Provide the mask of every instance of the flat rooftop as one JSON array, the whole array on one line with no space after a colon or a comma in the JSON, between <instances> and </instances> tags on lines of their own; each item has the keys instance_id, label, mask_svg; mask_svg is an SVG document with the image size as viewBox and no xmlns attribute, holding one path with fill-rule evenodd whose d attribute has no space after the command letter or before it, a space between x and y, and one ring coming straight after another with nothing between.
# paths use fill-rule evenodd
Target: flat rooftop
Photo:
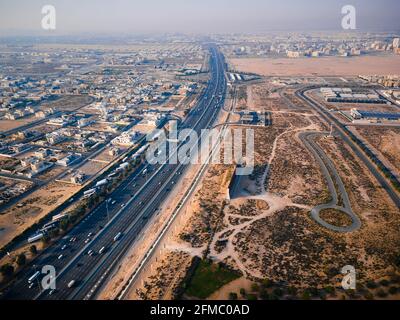
<instances>
[{"instance_id":1,"label":"flat rooftop","mask_svg":"<svg viewBox=\"0 0 400 320\"><path fill-rule=\"evenodd\" d=\"M400 113L395 113L381 112L363 111L357 110L360 115L364 118L378 118L394 120L399 120L400 118Z\"/></svg>"}]
</instances>

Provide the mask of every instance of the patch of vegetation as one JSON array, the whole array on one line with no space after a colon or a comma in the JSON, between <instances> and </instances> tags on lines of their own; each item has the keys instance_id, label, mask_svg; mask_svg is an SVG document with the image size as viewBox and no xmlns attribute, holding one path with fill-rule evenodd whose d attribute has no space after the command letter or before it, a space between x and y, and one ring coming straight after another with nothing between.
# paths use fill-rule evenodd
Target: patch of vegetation
<instances>
[{"instance_id":1,"label":"patch of vegetation","mask_svg":"<svg viewBox=\"0 0 400 320\"><path fill-rule=\"evenodd\" d=\"M247 300L253 301L257 300L257 295L253 294L247 294L246 297Z\"/></svg>"},{"instance_id":2,"label":"patch of vegetation","mask_svg":"<svg viewBox=\"0 0 400 320\"><path fill-rule=\"evenodd\" d=\"M381 286L388 287L389 285L390 284L388 280L384 279L379 282L379 283Z\"/></svg>"},{"instance_id":3,"label":"patch of vegetation","mask_svg":"<svg viewBox=\"0 0 400 320\"><path fill-rule=\"evenodd\" d=\"M323 209L325 210L321 210L320 215L321 218L332 225L340 227L346 227L351 225L353 221L352 220L347 214L341 211L334 209Z\"/></svg>"},{"instance_id":4,"label":"patch of vegetation","mask_svg":"<svg viewBox=\"0 0 400 320\"><path fill-rule=\"evenodd\" d=\"M371 280L369 281L368 281L366 285L367 287L367 288L371 289L375 289L379 287L378 286L375 281Z\"/></svg>"},{"instance_id":5,"label":"patch of vegetation","mask_svg":"<svg viewBox=\"0 0 400 320\"><path fill-rule=\"evenodd\" d=\"M2 276L7 278L8 277L12 276L14 272L14 268L13 266L9 264L5 264L0 267L0 272L2 275Z\"/></svg>"},{"instance_id":6,"label":"patch of vegetation","mask_svg":"<svg viewBox=\"0 0 400 320\"><path fill-rule=\"evenodd\" d=\"M393 286L389 288L389 294L394 295L398 293L399 291L397 287Z\"/></svg>"},{"instance_id":7,"label":"patch of vegetation","mask_svg":"<svg viewBox=\"0 0 400 320\"><path fill-rule=\"evenodd\" d=\"M26 257L24 253L20 253L17 257L16 262L18 266L22 266L25 265L26 261Z\"/></svg>"},{"instance_id":8,"label":"patch of vegetation","mask_svg":"<svg viewBox=\"0 0 400 320\"><path fill-rule=\"evenodd\" d=\"M237 300L238 298L237 293L231 292L229 294L229 300Z\"/></svg>"},{"instance_id":9,"label":"patch of vegetation","mask_svg":"<svg viewBox=\"0 0 400 320\"><path fill-rule=\"evenodd\" d=\"M377 292L378 297L382 298L386 298L388 294L387 293L385 290L381 289L380 288Z\"/></svg>"},{"instance_id":10,"label":"patch of vegetation","mask_svg":"<svg viewBox=\"0 0 400 320\"><path fill-rule=\"evenodd\" d=\"M211 295L214 292L226 284L242 276L236 272L229 269L221 264L215 264L208 260L201 260L194 273L194 274L189 283L187 289L185 293L190 296L196 297L202 299L204 299Z\"/></svg>"}]
</instances>

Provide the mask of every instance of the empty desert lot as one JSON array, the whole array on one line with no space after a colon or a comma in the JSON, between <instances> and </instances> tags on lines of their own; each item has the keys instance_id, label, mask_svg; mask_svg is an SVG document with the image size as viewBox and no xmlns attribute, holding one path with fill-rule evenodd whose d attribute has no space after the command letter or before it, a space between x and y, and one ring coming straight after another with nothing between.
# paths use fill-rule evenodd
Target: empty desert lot
<instances>
[{"instance_id":1,"label":"empty desert lot","mask_svg":"<svg viewBox=\"0 0 400 320\"><path fill-rule=\"evenodd\" d=\"M250 58L230 59L230 63L234 66L237 71L254 73L266 76L309 76L313 75L330 76L346 76L372 74L391 75L400 73L400 55L381 55L377 56L341 57L300 58L296 59L284 58Z\"/></svg>"}]
</instances>

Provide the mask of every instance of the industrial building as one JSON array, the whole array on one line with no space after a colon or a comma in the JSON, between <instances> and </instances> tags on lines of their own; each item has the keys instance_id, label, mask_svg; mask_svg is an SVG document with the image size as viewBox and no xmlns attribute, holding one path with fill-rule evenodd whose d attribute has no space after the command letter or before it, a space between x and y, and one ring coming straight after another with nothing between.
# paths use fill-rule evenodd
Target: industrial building
<instances>
[{"instance_id":1,"label":"industrial building","mask_svg":"<svg viewBox=\"0 0 400 320\"><path fill-rule=\"evenodd\" d=\"M399 122L400 120L400 113L375 112L358 110L354 108L354 109L351 110L351 117L355 120L360 120L379 121L394 121Z\"/></svg>"},{"instance_id":2,"label":"industrial building","mask_svg":"<svg viewBox=\"0 0 400 320\"><path fill-rule=\"evenodd\" d=\"M240 74L234 73L228 73L230 82L239 82L244 80L242 76Z\"/></svg>"},{"instance_id":3,"label":"industrial building","mask_svg":"<svg viewBox=\"0 0 400 320\"><path fill-rule=\"evenodd\" d=\"M390 103L385 99L381 98L379 94L371 91L366 93L353 92L352 88L321 88L320 91L323 96L327 102L351 103L360 103L381 104L385 104Z\"/></svg>"},{"instance_id":4,"label":"industrial building","mask_svg":"<svg viewBox=\"0 0 400 320\"><path fill-rule=\"evenodd\" d=\"M68 155L57 161L57 165L58 165L62 166L67 167L71 165L82 157L82 155L77 153L69 153Z\"/></svg>"},{"instance_id":5,"label":"industrial building","mask_svg":"<svg viewBox=\"0 0 400 320\"><path fill-rule=\"evenodd\" d=\"M259 118L257 112L251 111L247 112L243 112L241 115L241 123L244 124L250 124L248 125L257 124L259 120Z\"/></svg>"}]
</instances>

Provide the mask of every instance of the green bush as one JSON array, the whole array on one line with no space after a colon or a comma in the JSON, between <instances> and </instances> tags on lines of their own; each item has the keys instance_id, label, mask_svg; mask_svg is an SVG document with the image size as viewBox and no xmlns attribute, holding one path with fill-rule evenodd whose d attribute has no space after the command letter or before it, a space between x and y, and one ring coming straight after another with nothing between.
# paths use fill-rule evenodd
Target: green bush
<instances>
[{"instance_id":1,"label":"green bush","mask_svg":"<svg viewBox=\"0 0 400 320\"><path fill-rule=\"evenodd\" d=\"M231 292L229 294L229 300L237 300L238 298L238 297L237 293Z\"/></svg>"},{"instance_id":2,"label":"green bush","mask_svg":"<svg viewBox=\"0 0 400 320\"><path fill-rule=\"evenodd\" d=\"M385 279L384 279L379 282L380 284L381 285L385 287L389 286L389 281Z\"/></svg>"},{"instance_id":3,"label":"green bush","mask_svg":"<svg viewBox=\"0 0 400 320\"><path fill-rule=\"evenodd\" d=\"M367 300L372 300L374 299L374 295L370 292L366 292L364 295L364 298Z\"/></svg>"},{"instance_id":4,"label":"green bush","mask_svg":"<svg viewBox=\"0 0 400 320\"><path fill-rule=\"evenodd\" d=\"M276 288L273 290L273 294L277 296L278 297L282 297L284 293L282 289L278 288Z\"/></svg>"},{"instance_id":5,"label":"green bush","mask_svg":"<svg viewBox=\"0 0 400 320\"><path fill-rule=\"evenodd\" d=\"M257 296L254 294L247 294L246 297L247 300L253 301L257 300Z\"/></svg>"},{"instance_id":6,"label":"green bush","mask_svg":"<svg viewBox=\"0 0 400 320\"><path fill-rule=\"evenodd\" d=\"M0 267L0 272L3 276L4 277L8 277L12 276L14 272L14 268L13 266L9 264L5 264Z\"/></svg>"},{"instance_id":7,"label":"green bush","mask_svg":"<svg viewBox=\"0 0 400 320\"><path fill-rule=\"evenodd\" d=\"M351 290L353 289L350 290L346 290L346 294L347 294L349 298L354 299L356 298L356 294L355 290Z\"/></svg>"},{"instance_id":8,"label":"green bush","mask_svg":"<svg viewBox=\"0 0 400 320\"><path fill-rule=\"evenodd\" d=\"M388 294L382 289L378 290L377 293L378 297L382 298L386 298Z\"/></svg>"},{"instance_id":9,"label":"green bush","mask_svg":"<svg viewBox=\"0 0 400 320\"><path fill-rule=\"evenodd\" d=\"M41 240L44 245L48 244L49 243L50 243L51 238L47 235L46 235L41 239L43 240Z\"/></svg>"},{"instance_id":10,"label":"green bush","mask_svg":"<svg viewBox=\"0 0 400 320\"><path fill-rule=\"evenodd\" d=\"M311 296L309 291L307 290L303 292L301 298L304 300L310 300Z\"/></svg>"},{"instance_id":11,"label":"green bush","mask_svg":"<svg viewBox=\"0 0 400 320\"><path fill-rule=\"evenodd\" d=\"M335 292L335 288L332 286L326 286L324 289L327 294L333 294Z\"/></svg>"},{"instance_id":12,"label":"green bush","mask_svg":"<svg viewBox=\"0 0 400 320\"><path fill-rule=\"evenodd\" d=\"M227 268L222 267L221 265L219 266L209 261L202 260L198 265L193 275L188 284L186 292L189 296L196 297L201 299L205 299L211 294L226 284L240 277L240 274Z\"/></svg>"},{"instance_id":13,"label":"green bush","mask_svg":"<svg viewBox=\"0 0 400 320\"><path fill-rule=\"evenodd\" d=\"M287 289L287 293L291 295L291 296L295 296L297 293L297 288L292 286L289 286Z\"/></svg>"},{"instance_id":14,"label":"green bush","mask_svg":"<svg viewBox=\"0 0 400 320\"><path fill-rule=\"evenodd\" d=\"M68 229L70 221L68 220L70 219L63 219L60 223L60 228L62 231L66 231Z\"/></svg>"},{"instance_id":15,"label":"green bush","mask_svg":"<svg viewBox=\"0 0 400 320\"><path fill-rule=\"evenodd\" d=\"M265 300L269 300L270 297L267 291L263 289L262 289L259 294L260 299Z\"/></svg>"},{"instance_id":16,"label":"green bush","mask_svg":"<svg viewBox=\"0 0 400 320\"><path fill-rule=\"evenodd\" d=\"M369 281L368 281L366 285L367 287L367 288L371 289L375 289L379 286L372 280L371 280Z\"/></svg>"},{"instance_id":17,"label":"green bush","mask_svg":"<svg viewBox=\"0 0 400 320\"><path fill-rule=\"evenodd\" d=\"M30 246L29 250L32 255L36 255L37 253L37 247L35 245L31 245L33 246Z\"/></svg>"},{"instance_id":18,"label":"green bush","mask_svg":"<svg viewBox=\"0 0 400 320\"><path fill-rule=\"evenodd\" d=\"M398 292L398 288L394 286L391 286L388 291L390 293L388 294L394 295Z\"/></svg>"},{"instance_id":19,"label":"green bush","mask_svg":"<svg viewBox=\"0 0 400 320\"><path fill-rule=\"evenodd\" d=\"M252 283L251 287L251 291L254 292L258 292L259 290L260 289L258 284L256 283Z\"/></svg>"},{"instance_id":20,"label":"green bush","mask_svg":"<svg viewBox=\"0 0 400 320\"><path fill-rule=\"evenodd\" d=\"M399 284L400 282L400 275L395 274L391 276L391 283L395 284Z\"/></svg>"},{"instance_id":21,"label":"green bush","mask_svg":"<svg viewBox=\"0 0 400 320\"><path fill-rule=\"evenodd\" d=\"M273 282L272 281L268 279L264 279L262 282L262 287L267 288L271 288L273 286Z\"/></svg>"},{"instance_id":22,"label":"green bush","mask_svg":"<svg viewBox=\"0 0 400 320\"><path fill-rule=\"evenodd\" d=\"M16 261L17 265L21 266L25 265L26 261L26 257L24 253L20 253L17 257Z\"/></svg>"},{"instance_id":23,"label":"green bush","mask_svg":"<svg viewBox=\"0 0 400 320\"><path fill-rule=\"evenodd\" d=\"M318 297L319 296L319 292L318 288L314 287L313 287L309 288L309 290L310 294L314 297Z\"/></svg>"}]
</instances>

